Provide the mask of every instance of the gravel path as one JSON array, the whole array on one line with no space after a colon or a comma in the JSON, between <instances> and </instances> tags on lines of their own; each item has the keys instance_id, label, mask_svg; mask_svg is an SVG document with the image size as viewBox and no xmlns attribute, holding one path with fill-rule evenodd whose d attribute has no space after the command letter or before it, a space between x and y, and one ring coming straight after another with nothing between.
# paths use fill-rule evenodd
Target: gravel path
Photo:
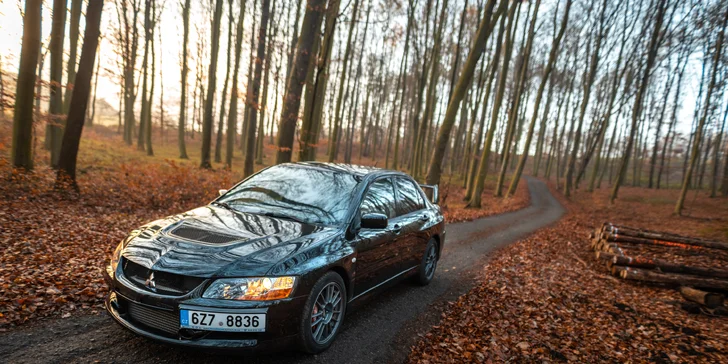
<instances>
[{"instance_id":1,"label":"gravel path","mask_svg":"<svg viewBox=\"0 0 728 364\"><path fill-rule=\"evenodd\" d=\"M527 178L531 203L529 207L513 212L462 223L448 225L446 246L434 280L428 287L420 287L404 282L375 297L363 307L347 315L343 330L329 350L314 357L293 352L254 357L238 358L162 345L137 337L118 326L105 314L44 321L0 335L0 363L66 363L70 362L169 363L229 362L233 359L253 363L368 363L403 362L417 338L438 322L445 303L468 291L476 282L474 278L477 272L487 261L488 255L501 246L512 243L539 229L555 222L563 215L564 209L552 195L544 183L532 178Z\"/></svg>"}]
</instances>

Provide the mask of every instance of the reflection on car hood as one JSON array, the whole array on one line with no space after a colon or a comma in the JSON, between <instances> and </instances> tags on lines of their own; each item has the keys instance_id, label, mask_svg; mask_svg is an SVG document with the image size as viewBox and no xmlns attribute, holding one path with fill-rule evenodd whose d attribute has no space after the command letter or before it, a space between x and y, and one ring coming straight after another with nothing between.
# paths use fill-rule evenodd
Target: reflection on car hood
<instances>
[{"instance_id":1,"label":"reflection on car hood","mask_svg":"<svg viewBox=\"0 0 728 364\"><path fill-rule=\"evenodd\" d=\"M242 276L264 275L276 263L333 234L336 229L242 212L236 212L209 205L149 223L132 232L128 238L122 254L125 258L150 269L197 277Z\"/></svg>"}]
</instances>

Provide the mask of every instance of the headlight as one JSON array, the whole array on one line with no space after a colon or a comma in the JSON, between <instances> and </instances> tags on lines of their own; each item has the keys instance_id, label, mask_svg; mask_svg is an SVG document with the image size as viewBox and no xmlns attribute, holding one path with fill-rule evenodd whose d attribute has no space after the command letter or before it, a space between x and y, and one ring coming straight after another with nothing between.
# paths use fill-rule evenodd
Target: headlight
<instances>
[{"instance_id":1,"label":"headlight","mask_svg":"<svg viewBox=\"0 0 728 364\"><path fill-rule=\"evenodd\" d=\"M114 272L115 274L121 256L121 252L123 248L123 243L119 243L116 248L112 255L110 262L110 266L112 275L112 277Z\"/></svg>"},{"instance_id":2,"label":"headlight","mask_svg":"<svg viewBox=\"0 0 728 364\"><path fill-rule=\"evenodd\" d=\"M295 281L295 277L263 277L259 278L242 278L220 279L213 282L206 290L202 296L206 298L236 300L250 300L259 301L280 299L288 297L291 293L294 287Z\"/></svg>"}]
</instances>

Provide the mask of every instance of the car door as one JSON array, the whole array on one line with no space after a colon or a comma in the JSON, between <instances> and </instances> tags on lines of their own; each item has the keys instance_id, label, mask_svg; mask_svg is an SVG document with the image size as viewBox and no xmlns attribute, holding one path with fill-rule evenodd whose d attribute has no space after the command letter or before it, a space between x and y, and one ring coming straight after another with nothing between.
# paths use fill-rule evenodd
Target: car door
<instances>
[{"instance_id":1,"label":"car door","mask_svg":"<svg viewBox=\"0 0 728 364\"><path fill-rule=\"evenodd\" d=\"M404 253L400 269L405 270L418 265L420 262L429 238L429 233L425 230L426 224L430 217L425 210L425 201L420 191L414 183L409 179L401 177L395 177L396 195L396 201L395 208L397 216L393 220L394 225L400 229L399 239L399 243Z\"/></svg>"},{"instance_id":2,"label":"car door","mask_svg":"<svg viewBox=\"0 0 728 364\"><path fill-rule=\"evenodd\" d=\"M384 282L396 273L397 263L402 256L402 252L396 249L396 243L399 236L391 220L386 229L360 229L356 245L357 255L357 260L355 265L354 294L356 296L364 293ZM359 210L361 216L368 213L380 213L385 215L390 219L396 217L395 206L395 196L394 185L390 178L385 177L373 181L368 188L362 200Z\"/></svg>"}]
</instances>

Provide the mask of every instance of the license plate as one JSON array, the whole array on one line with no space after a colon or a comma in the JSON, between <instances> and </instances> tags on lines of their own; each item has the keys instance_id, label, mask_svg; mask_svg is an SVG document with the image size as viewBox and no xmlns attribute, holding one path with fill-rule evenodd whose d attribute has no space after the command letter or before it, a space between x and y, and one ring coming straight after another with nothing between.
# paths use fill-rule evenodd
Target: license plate
<instances>
[{"instance_id":1,"label":"license plate","mask_svg":"<svg viewBox=\"0 0 728 364\"><path fill-rule=\"evenodd\" d=\"M266 325L266 313L244 313L240 314L232 313L210 312L187 310L183 310L180 310L180 327L199 330L237 332L264 332Z\"/></svg>"}]
</instances>

